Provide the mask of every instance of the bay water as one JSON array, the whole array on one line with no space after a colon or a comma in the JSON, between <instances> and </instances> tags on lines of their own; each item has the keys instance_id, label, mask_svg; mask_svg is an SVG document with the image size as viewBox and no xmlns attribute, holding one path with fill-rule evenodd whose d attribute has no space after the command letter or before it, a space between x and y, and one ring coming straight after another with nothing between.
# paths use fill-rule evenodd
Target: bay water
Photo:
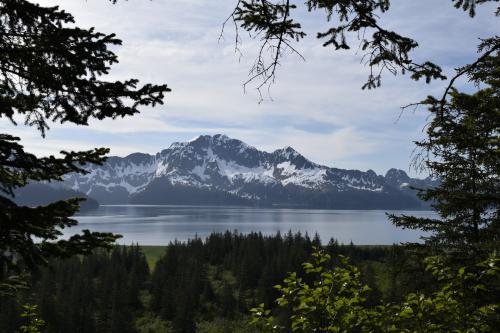
<instances>
[{"instance_id":1,"label":"bay water","mask_svg":"<svg viewBox=\"0 0 500 333\"><path fill-rule=\"evenodd\" d=\"M279 231L283 234L289 232L307 234L312 237L317 233L324 244L333 238L344 244L352 242L357 245L379 245L418 241L425 234L420 231L404 230L393 226L388 220L386 213L404 214L412 216L438 218L434 211L395 211L373 210L333 210L272 208L201 206L155 205L104 205L93 211L79 214L75 217L79 222L78 226L63 230L65 238L86 228L92 231L117 233L124 236L117 243L129 245L135 243L142 245L166 245L174 240L183 241L197 237L203 239L213 232L237 231L241 233L260 232L267 235L275 234Z\"/></svg>"}]
</instances>

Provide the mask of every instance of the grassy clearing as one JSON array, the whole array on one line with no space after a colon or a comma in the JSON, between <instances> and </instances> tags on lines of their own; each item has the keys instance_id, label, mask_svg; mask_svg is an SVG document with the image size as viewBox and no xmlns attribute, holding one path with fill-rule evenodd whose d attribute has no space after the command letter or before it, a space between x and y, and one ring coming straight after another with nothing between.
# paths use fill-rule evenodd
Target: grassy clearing
<instances>
[{"instance_id":1,"label":"grassy clearing","mask_svg":"<svg viewBox=\"0 0 500 333\"><path fill-rule=\"evenodd\" d=\"M145 255L149 267L151 272L153 270L159 258L165 253L166 247L167 246L140 246L140 247Z\"/></svg>"}]
</instances>

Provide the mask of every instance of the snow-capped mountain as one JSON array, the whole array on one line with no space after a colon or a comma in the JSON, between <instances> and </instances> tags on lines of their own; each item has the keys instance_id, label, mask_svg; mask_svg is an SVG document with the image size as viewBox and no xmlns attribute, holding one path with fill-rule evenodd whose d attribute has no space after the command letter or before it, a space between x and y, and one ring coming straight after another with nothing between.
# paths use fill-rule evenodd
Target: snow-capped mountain
<instances>
[{"instance_id":1,"label":"snow-capped mountain","mask_svg":"<svg viewBox=\"0 0 500 333\"><path fill-rule=\"evenodd\" d=\"M222 135L204 135L187 142L175 143L168 148L155 155L137 153L124 157L111 157L103 166L90 166L88 175L71 174L65 180L65 184L74 190L82 192L102 203L185 204L240 204L285 205L332 208L385 208L418 208L422 205L406 187L428 182L424 180L410 179L403 170L390 169L385 177L377 174L373 171L345 170L319 165L310 161L289 146L270 153L261 151L238 140Z\"/></svg>"}]
</instances>

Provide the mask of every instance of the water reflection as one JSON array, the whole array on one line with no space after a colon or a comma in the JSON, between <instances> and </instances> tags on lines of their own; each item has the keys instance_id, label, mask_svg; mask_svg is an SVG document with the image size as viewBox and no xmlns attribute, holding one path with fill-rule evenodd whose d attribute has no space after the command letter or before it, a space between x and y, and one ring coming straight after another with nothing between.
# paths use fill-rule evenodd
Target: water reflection
<instances>
[{"instance_id":1,"label":"water reflection","mask_svg":"<svg viewBox=\"0 0 500 333\"><path fill-rule=\"evenodd\" d=\"M144 245L164 245L174 240L186 240L197 235L203 239L213 232L221 232L237 230L242 233L248 233L254 231L266 234L274 234L279 231L285 233L289 231L307 233L311 236L318 232L323 242L328 242L332 237L343 243L368 244L390 244L409 241L417 241L422 234L421 232L396 228L388 222L385 211L371 210L324 210L260 208L240 207L185 206L126 205L102 206L96 211L76 216L76 219L80 222L78 226L65 230L65 237L84 229L95 231L119 233L124 236L118 243L127 244L134 242ZM389 213L412 215L422 217L438 217L434 211L386 211Z\"/></svg>"}]
</instances>

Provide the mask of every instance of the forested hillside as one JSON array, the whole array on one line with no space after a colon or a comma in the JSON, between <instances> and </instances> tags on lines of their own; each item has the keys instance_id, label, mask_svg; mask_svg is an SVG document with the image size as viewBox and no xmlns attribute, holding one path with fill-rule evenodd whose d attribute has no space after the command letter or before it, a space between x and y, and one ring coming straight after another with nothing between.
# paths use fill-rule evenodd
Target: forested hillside
<instances>
[{"instance_id":1,"label":"forested hillside","mask_svg":"<svg viewBox=\"0 0 500 333\"><path fill-rule=\"evenodd\" d=\"M6 298L0 302L0 332L14 332L25 322L20 316L22 303L37 304L39 317L46 322L43 332L200 332L257 332L255 328L248 325L250 309L261 303L272 304L278 293L273 287L292 271L303 272L302 263L310 258L313 247L320 245L320 238L297 234L266 236L257 233L246 235L228 232L224 234L213 234L204 241L198 238L185 243L175 243L165 247L165 252L150 272L145 257L139 246L117 247L110 252L100 251L88 256L53 261L33 276L31 289L22 293L18 301ZM363 279L375 290L368 302L373 305L400 297L405 290L412 287L399 272L400 247L364 247L349 245L340 245L332 241L325 247L329 253L344 254L350 256L363 272Z\"/></svg>"}]
</instances>

